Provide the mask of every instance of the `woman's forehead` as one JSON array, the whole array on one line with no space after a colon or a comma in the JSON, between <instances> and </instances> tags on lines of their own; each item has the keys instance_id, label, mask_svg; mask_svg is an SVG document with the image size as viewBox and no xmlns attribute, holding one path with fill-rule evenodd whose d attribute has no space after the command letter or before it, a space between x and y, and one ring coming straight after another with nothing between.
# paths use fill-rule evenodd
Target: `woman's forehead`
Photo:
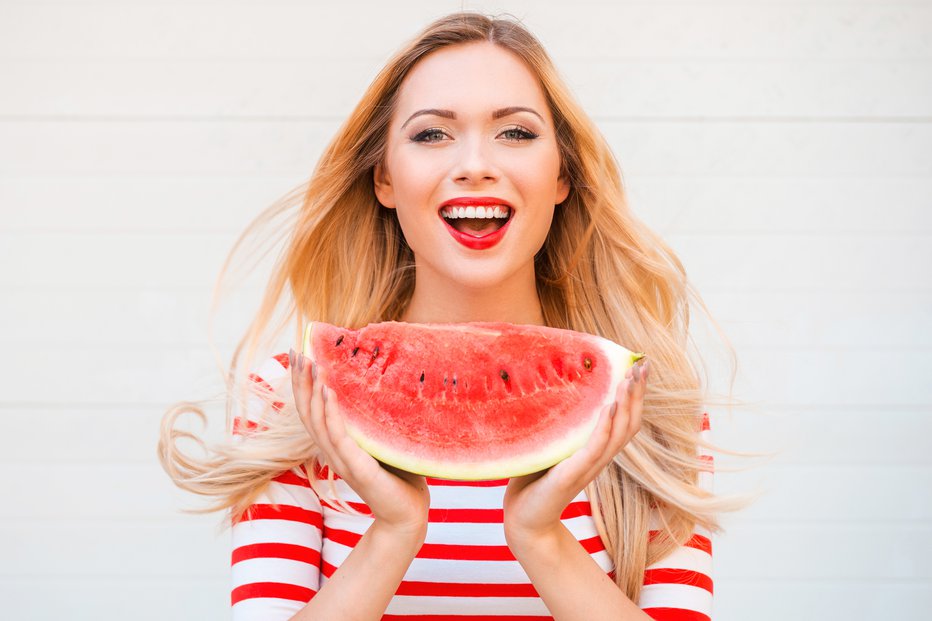
<instances>
[{"instance_id":1,"label":"woman's forehead","mask_svg":"<svg viewBox=\"0 0 932 621\"><path fill-rule=\"evenodd\" d=\"M489 42L481 42L451 46L431 53L416 64L408 74L400 87L396 111L396 121L403 123L416 111L424 109L452 110L460 118L478 113L488 116L495 110L515 106L531 108L546 119L545 98L537 78L524 61L510 51Z\"/></svg>"}]
</instances>

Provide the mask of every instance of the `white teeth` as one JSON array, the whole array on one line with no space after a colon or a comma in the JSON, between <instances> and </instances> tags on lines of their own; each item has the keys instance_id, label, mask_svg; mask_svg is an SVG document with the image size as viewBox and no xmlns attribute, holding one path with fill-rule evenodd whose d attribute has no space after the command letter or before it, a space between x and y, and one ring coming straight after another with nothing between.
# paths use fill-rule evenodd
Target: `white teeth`
<instances>
[{"instance_id":1,"label":"white teeth","mask_svg":"<svg viewBox=\"0 0 932 621\"><path fill-rule=\"evenodd\" d=\"M477 207L472 206L466 207L446 206L441 211L441 217L452 219L465 218L482 218L486 219L497 218L509 218L511 209L506 206L484 207L483 206Z\"/></svg>"}]
</instances>

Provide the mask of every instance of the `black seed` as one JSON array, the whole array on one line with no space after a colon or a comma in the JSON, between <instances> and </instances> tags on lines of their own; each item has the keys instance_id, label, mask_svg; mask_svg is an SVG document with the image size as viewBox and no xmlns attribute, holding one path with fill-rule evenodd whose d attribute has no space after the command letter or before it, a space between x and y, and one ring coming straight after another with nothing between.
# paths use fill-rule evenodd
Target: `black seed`
<instances>
[{"instance_id":1,"label":"black seed","mask_svg":"<svg viewBox=\"0 0 932 621\"><path fill-rule=\"evenodd\" d=\"M447 384L447 379L449 378L445 377L444 378L444 386L448 385Z\"/></svg>"},{"instance_id":2,"label":"black seed","mask_svg":"<svg viewBox=\"0 0 932 621\"><path fill-rule=\"evenodd\" d=\"M584 359L584 365L587 370L590 370L592 367L592 363L591 359L587 357L587 358Z\"/></svg>"},{"instance_id":3,"label":"black seed","mask_svg":"<svg viewBox=\"0 0 932 621\"><path fill-rule=\"evenodd\" d=\"M423 371L422 374L420 376L420 382L423 383L425 379L425 375Z\"/></svg>"},{"instance_id":4,"label":"black seed","mask_svg":"<svg viewBox=\"0 0 932 621\"><path fill-rule=\"evenodd\" d=\"M358 352L359 348L358 346L354 348L352 352L352 356L355 357Z\"/></svg>"},{"instance_id":5,"label":"black seed","mask_svg":"<svg viewBox=\"0 0 932 621\"><path fill-rule=\"evenodd\" d=\"M505 381L507 382L509 380L509 376L507 372L505 370L501 370L500 373L501 378Z\"/></svg>"},{"instance_id":6,"label":"black seed","mask_svg":"<svg viewBox=\"0 0 932 621\"><path fill-rule=\"evenodd\" d=\"M336 346L340 346L344 339L344 335L341 335L336 342Z\"/></svg>"},{"instance_id":7,"label":"black seed","mask_svg":"<svg viewBox=\"0 0 932 621\"><path fill-rule=\"evenodd\" d=\"M454 377L453 380L453 386L456 386L457 384L457 378Z\"/></svg>"},{"instance_id":8,"label":"black seed","mask_svg":"<svg viewBox=\"0 0 932 621\"><path fill-rule=\"evenodd\" d=\"M372 355L372 357L373 359L378 356L379 350L379 346L376 346Z\"/></svg>"}]
</instances>

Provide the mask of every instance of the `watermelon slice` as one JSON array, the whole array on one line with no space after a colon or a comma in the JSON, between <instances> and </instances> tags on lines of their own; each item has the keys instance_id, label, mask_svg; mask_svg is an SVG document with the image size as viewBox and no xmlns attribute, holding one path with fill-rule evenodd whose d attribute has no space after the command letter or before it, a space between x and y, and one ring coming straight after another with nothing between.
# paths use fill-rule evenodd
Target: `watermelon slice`
<instances>
[{"instance_id":1,"label":"watermelon slice","mask_svg":"<svg viewBox=\"0 0 932 621\"><path fill-rule=\"evenodd\" d=\"M609 340L586 333L540 326L482 322L450 324L374 323L355 331L320 322L311 322L305 331L303 351L318 367L318 379L335 391L348 434L367 452L383 462L414 473L440 478L460 480L501 479L541 471L564 459L586 443L604 406L612 403L628 368L643 356Z\"/></svg>"}]
</instances>

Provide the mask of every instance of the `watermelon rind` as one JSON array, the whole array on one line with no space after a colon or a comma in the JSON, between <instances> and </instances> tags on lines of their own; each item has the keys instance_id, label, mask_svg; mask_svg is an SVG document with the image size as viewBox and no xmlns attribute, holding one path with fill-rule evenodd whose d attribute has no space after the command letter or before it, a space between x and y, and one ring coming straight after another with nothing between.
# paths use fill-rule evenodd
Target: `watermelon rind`
<instances>
[{"instance_id":1,"label":"watermelon rind","mask_svg":"<svg viewBox=\"0 0 932 621\"><path fill-rule=\"evenodd\" d=\"M518 455L504 459L475 462L427 460L398 450L391 446L375 440L360 431L352 422L353 417L344 415L344 424L347 434L366 452L381 462L412 473L436 478L467 481L488 480L497 480L535 473L551 467L570 456L586 444L598 422L601 411L614 402L618 385L624 381L626 371L644 356L643 352L633 352L610 340L599 337L597 344L612 364L611 383L602 401L585 416L580 417L584 422L574 428L572 432L548 444L537 447L532 454ZM306 328L303 341L303 352L311 361L315 361L312 337L315 323L311 321ZM319 379L326 381L325 377L319 374Z\"/></svg>"}]
</instances>

